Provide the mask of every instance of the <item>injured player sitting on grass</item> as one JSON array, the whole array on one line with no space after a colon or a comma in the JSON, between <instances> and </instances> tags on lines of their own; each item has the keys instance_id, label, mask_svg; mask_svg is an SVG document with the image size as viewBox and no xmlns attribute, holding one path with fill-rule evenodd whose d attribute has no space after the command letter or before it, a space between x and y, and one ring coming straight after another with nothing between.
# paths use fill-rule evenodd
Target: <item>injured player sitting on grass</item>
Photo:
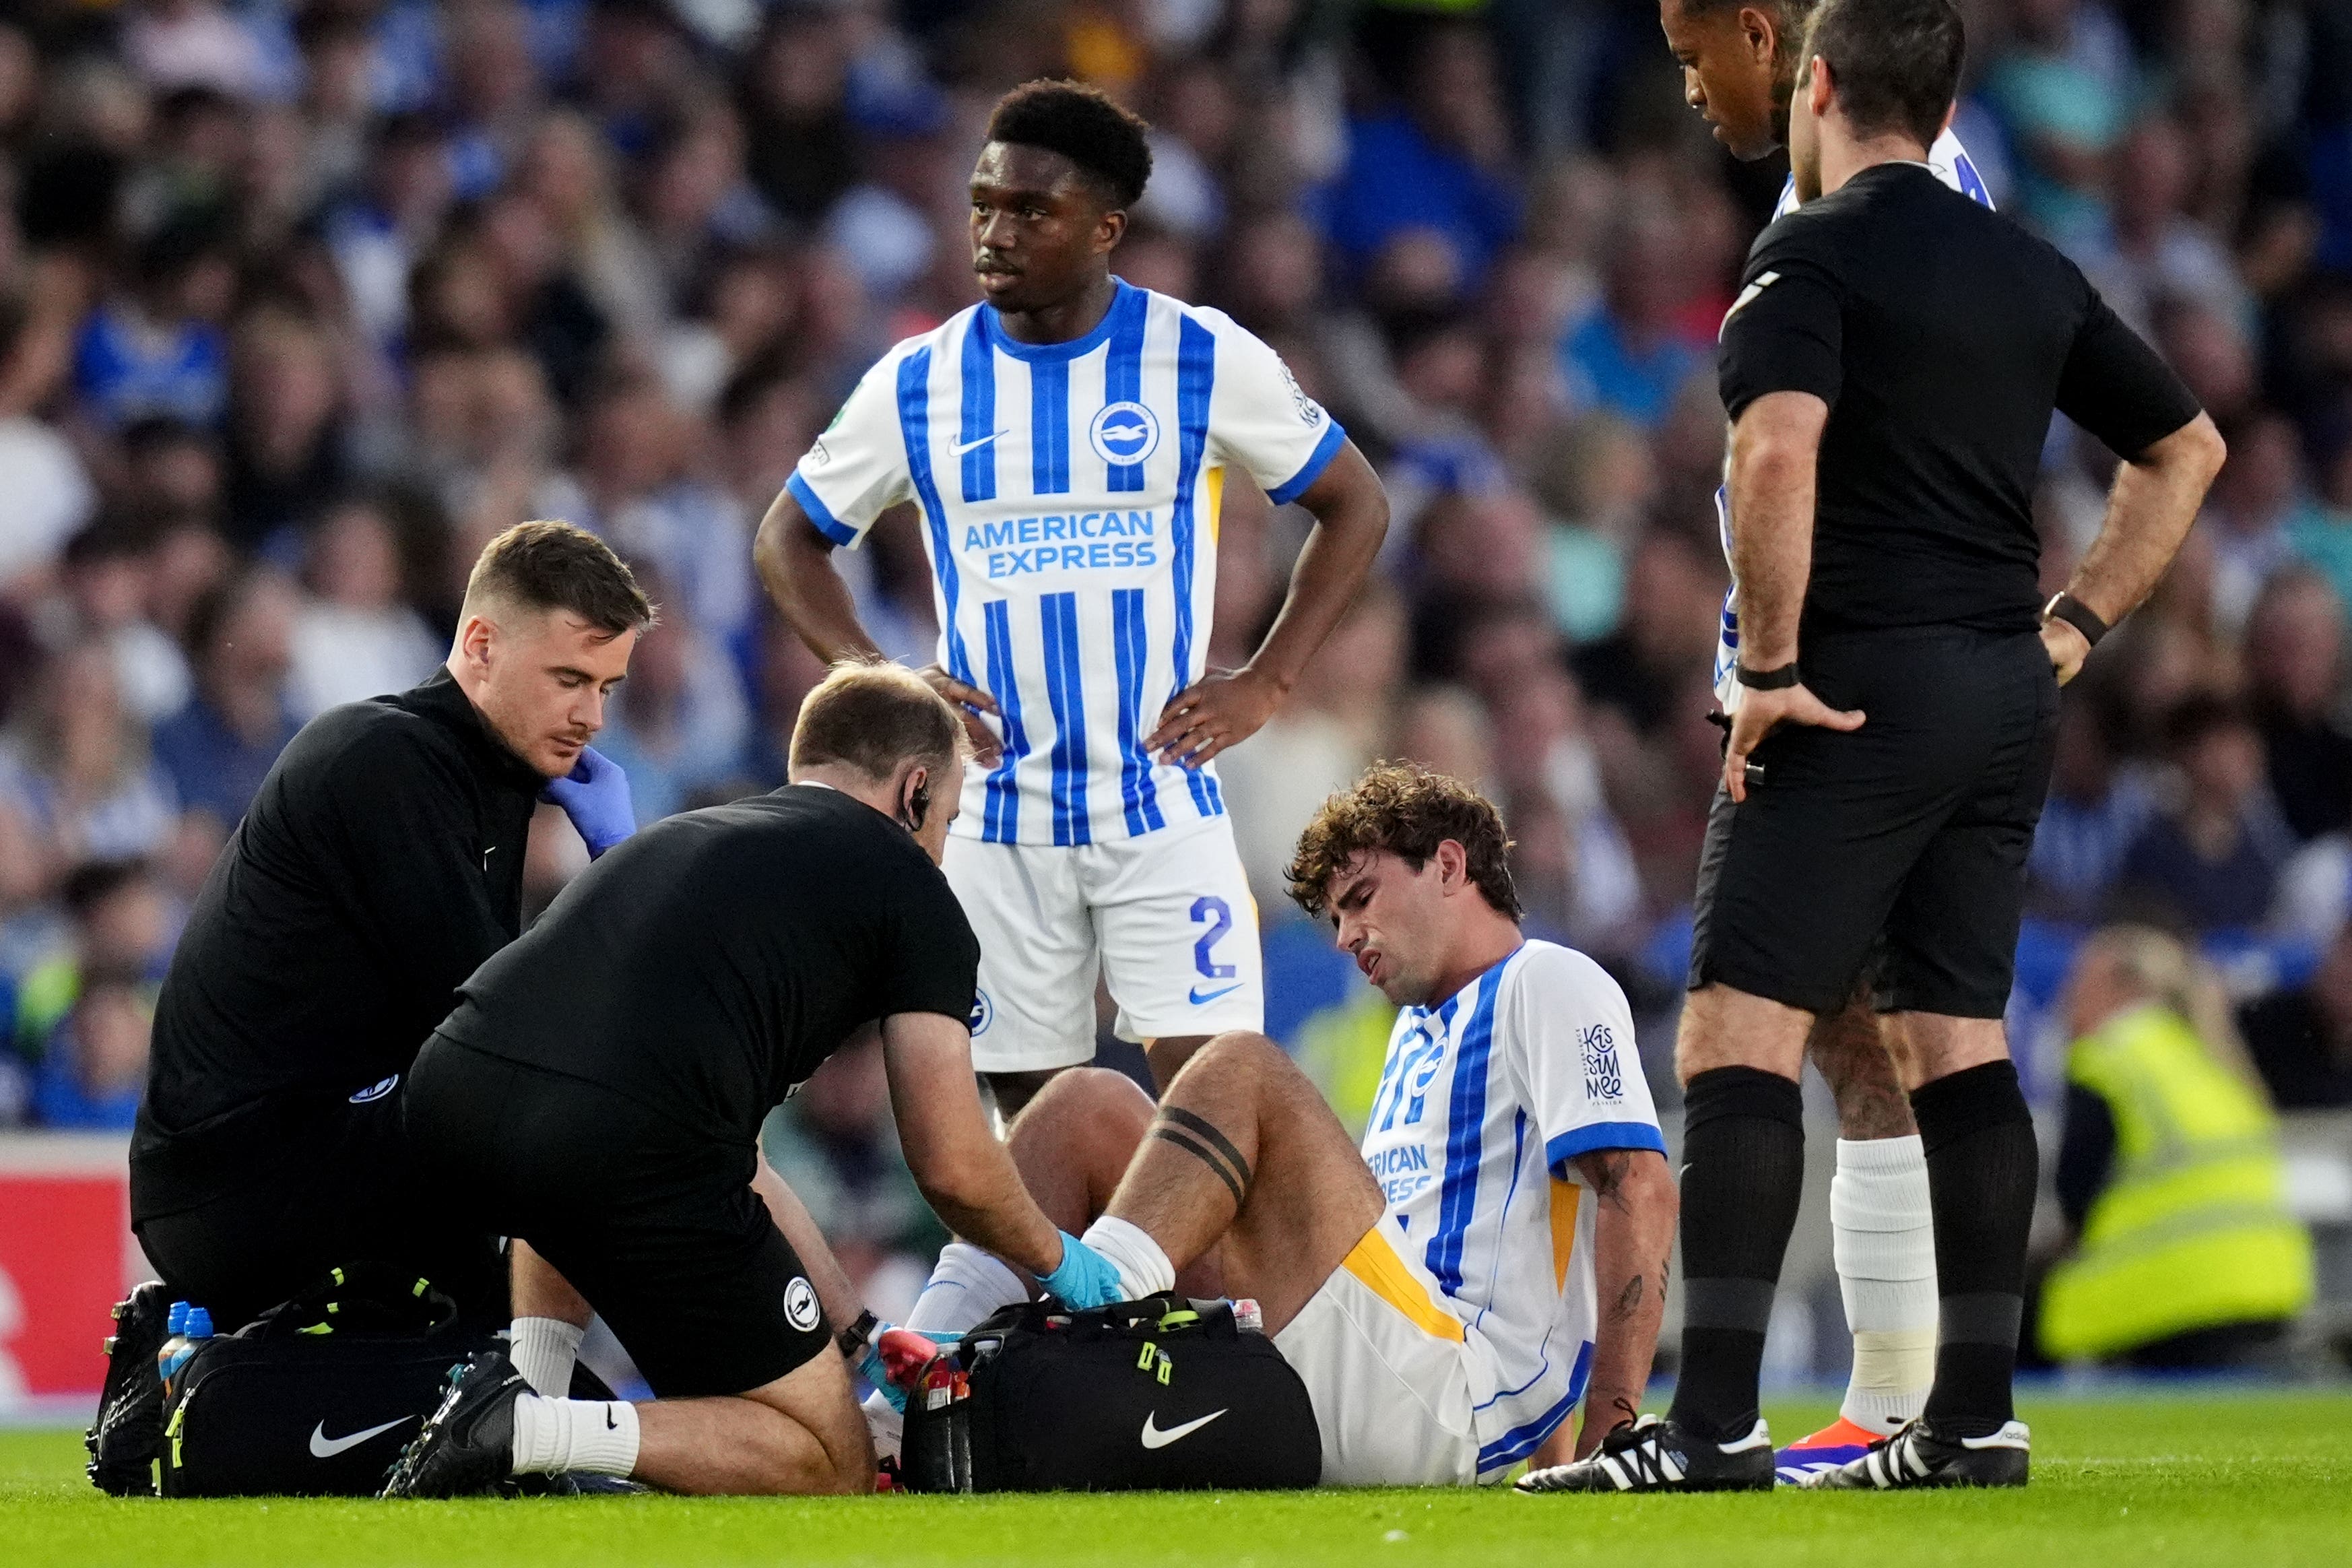
<instances>
[{"instance_id":1,"label":"injured player sitting on grass","mask_svg":"<svg viewBox=\"0 0 2352 1568\"><path fill-rule=\"evenodd\" d=\"M1303 837L1289 876L1301 906L1333 921L1339 943L1401 1011L1360 1149L1281 1047L1254 1032L1217 1036L1176 1077L1157 1109L1129 1079L1102 1069L1073 1069L1050 1081L1012 1127L1010 1147L1025 1184L1049 1218L1117 1266L1129 1298L1163 1290L1213 1257L1221 1291L1258 1300L1267 1331L1307 1384L1322 1436L1324 1481L1334 1484L1465 1484L1499 1479L1522 1459L1583 1454L1639 1409L1659 1326L1677 1202L1621 989L1588 957L1521 934L1499 813L1463 784L1413 768L1382 764L1327 802ZM945 1251L908 1326L930 1332L960 1331L1028 1295L1021 1278L982 1249L958 1241ZM1572 1446L1566 1419L1580 1401L1587 1413Z\"/></svg>"}]
</instances>

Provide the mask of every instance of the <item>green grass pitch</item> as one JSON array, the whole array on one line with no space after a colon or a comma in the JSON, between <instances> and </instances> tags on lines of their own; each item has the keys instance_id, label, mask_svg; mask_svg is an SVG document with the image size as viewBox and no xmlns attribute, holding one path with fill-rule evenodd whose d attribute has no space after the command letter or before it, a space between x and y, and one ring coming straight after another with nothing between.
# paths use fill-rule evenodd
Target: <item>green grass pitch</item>
<instances>
[{"instance_id":1,"label":"green grass pitch","mask_svg":"<svg viewBox=\"0 0 2352 1568\"><path fill-rule=\"evenodd\" d=\"M1210 1564L1231 1568L1324 1563L1366 1568L1519 1563L1977 1564L2127 1568L2154 1563L2352 1564L2352 1393L2335 1393L2029 1400L2024 1414L2036 1430L2035 1480L2027 1492L1894 1496L1780 1494L1629 1500L1515 1497L1505 1490L756 1500L662 1498L390 1504L283 1500L171 1503L100 1498L82 1482L77 1435L0 1431L0 1562L19 1568L136 1563L159 1568L371 1568L375 1565L749 1564ZM1781 1405L1769 1411L1777 1433L1801 1434L1825 1415L1820 1405Z\"/></svg>"}]
</instances>

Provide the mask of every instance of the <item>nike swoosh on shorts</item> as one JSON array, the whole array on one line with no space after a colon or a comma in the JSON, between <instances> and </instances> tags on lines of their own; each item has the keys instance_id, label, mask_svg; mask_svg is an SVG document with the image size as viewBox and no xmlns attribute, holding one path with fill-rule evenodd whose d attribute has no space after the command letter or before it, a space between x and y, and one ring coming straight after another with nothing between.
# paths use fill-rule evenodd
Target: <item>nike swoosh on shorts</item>
<instances>
[{"instance_id":1,"label":"nike swoosh on shorts","mask_svg":"<svg viewBox=\"0 0 2352 1568\"><path fill-rule=\"evenodd\" d=\"M1191 1003L1196 1005L1203 1005L1241 989L1241 984L1238 983L1203 994L1196 985L1188 993Z\"/></svg>"}]
</instances>

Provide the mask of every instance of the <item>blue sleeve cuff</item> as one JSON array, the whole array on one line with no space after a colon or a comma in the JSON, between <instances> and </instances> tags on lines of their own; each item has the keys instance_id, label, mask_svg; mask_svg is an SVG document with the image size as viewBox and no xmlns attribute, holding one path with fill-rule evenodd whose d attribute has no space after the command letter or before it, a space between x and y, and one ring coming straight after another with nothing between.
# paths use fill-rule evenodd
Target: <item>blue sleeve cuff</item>
<instances>
[{"instance_id":1,"label":"blue sleeve cuff","mask_svg":"<svg viewBox=\"0 0 2352 1568\"><path fill-rule=\"evenodd\" d=\"M1554 1137L1546 1143L1546 1163L1554 1174L1565 1177L1565 1163L1577 1156L1600 1150L1649 1150L1664 1155L1666 1152L1661 1132L1654 1123L1643 1121L1612 1121L1588 1124Z\"/></svg>"},{"instance_id":2,"label":"blue sleeve cuff","mask_svg":"<svg viewBox=\"0 0 2352 1568\"><path fill-rule=\"evenodd\" d=\"M1268 492L1270 500L1276 505L1289 504L1321 475L1347 438L1345 431L1336 419L1329 419L1326 432L1307 461L1292 478Z\"/></svg>"},{"instance_id":3,"label":"blue sleeve cuff","mask_svg":"<svg viewBox=\"0 0 2352 1568\"><path fill-rule=\"evenodd\" d=\"M837 545L847 547L855 545L859 536L856 531L841 522L832 512L796 470L786 479L785 489L800 505L816 529Z\"/></svg>"}]
</instances>

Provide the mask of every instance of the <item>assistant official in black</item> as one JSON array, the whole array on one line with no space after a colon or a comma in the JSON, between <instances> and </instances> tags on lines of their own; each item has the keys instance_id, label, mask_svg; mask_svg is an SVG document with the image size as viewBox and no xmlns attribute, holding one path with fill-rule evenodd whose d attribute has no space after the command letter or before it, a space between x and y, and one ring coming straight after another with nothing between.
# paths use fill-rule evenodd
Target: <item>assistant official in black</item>
<instances>
[{"instance_id":1,"label":"assistant official in black","mask_svg":"<svg viewBox=\"0 0 2352 1568\"><path fill-rule=\"evenodd\" d=\"M1720 340L1720 388L1733 425L1728 494L1741 633L1738 699L1700 872L1690 984L1676 1046L1685 1096L1682 1226L1685 1306L1681 1375L1669 1417L1610 1439L1584 1476L1593 1490L1770 1488L1775 1462L1756 1386L1765 1331L1802 1183L1801 1059L1814 1018L1849 997L1882 931L1876 996L1907 1075L1928 1169L1940 1306L1935 1381L1920 1419L1812 1485L1872 1487L2024 1484L2030 1438L2011 1401L2026 1235L2037 1182L2034 1136L2002 1032L2022 898L2022 868L2050 777L2059 690L2105 629L2144 598L2179 544L2222 455L2219 437L2183 385L2056 250L1940 183L1924 159L1949 116L1964 47L1951 0L1824 0L1801 56L1789 141L1802 205L1759 236ZM2065 592L2042 604L2031 496L2053 411L2063 412L2122 458L2105 524Z\"/></svg>"},{"instance_id":2,"label":"assistant official in black","mask_svg":"<svg viewBox=\"0 0 2352 1568\"><path fill-rule=\"evenodd\" d=\"M914 672L889 664L841 666L806 699L792 742L791 784L757 798L667 818L589 868L529 933L484 965L417 1059L406 1090L409 1136L458 1226L514 1237L515 1357L479 1358L395 1473L388 1496L488 1490L513 1474L582 1469L625 1475L697 1493L870 1491L874 1450L829 1332L861 1319L856 1293L797 1200L758 1158L764 1118L860 1027L878 1023L901 1142L916 1182L951 1228L1087 1304L1117 1295L1115 1271L1038 1211L982 1110L969 1050L980 946L938 863L961 792L963 730L956 711ZM584 1327L592 1308L609 1323L660 1399L644 1409L552 1397L569 1380L569 1354L544 1359L550 1321Z\"/></svg>"},{"instance_id":3,"label":"assistant official in black","mask_svg":"<svg viewBox=\"0 0 2352 1568\"><path fill-rule=\"evenodd\" d=\"M470 581L460 630L446 667L414 690L331 709L304 728L277 762L201 889L157 1004L149 1082L133 1136L130 1173L134 1229L173 1295L205 1304L228 1327L305 1288L329 1267L363 1256L415 1267L451 1289L498 1293L497 1258L484 1239L440 1231L425 1221L398 1149L397 1082L471 972L519 933L528 825L550 779L578 770L649 609L625 568L599 540L565 523L536 522L506 532L486 548Z\"/></svg>"}]
</instances>

